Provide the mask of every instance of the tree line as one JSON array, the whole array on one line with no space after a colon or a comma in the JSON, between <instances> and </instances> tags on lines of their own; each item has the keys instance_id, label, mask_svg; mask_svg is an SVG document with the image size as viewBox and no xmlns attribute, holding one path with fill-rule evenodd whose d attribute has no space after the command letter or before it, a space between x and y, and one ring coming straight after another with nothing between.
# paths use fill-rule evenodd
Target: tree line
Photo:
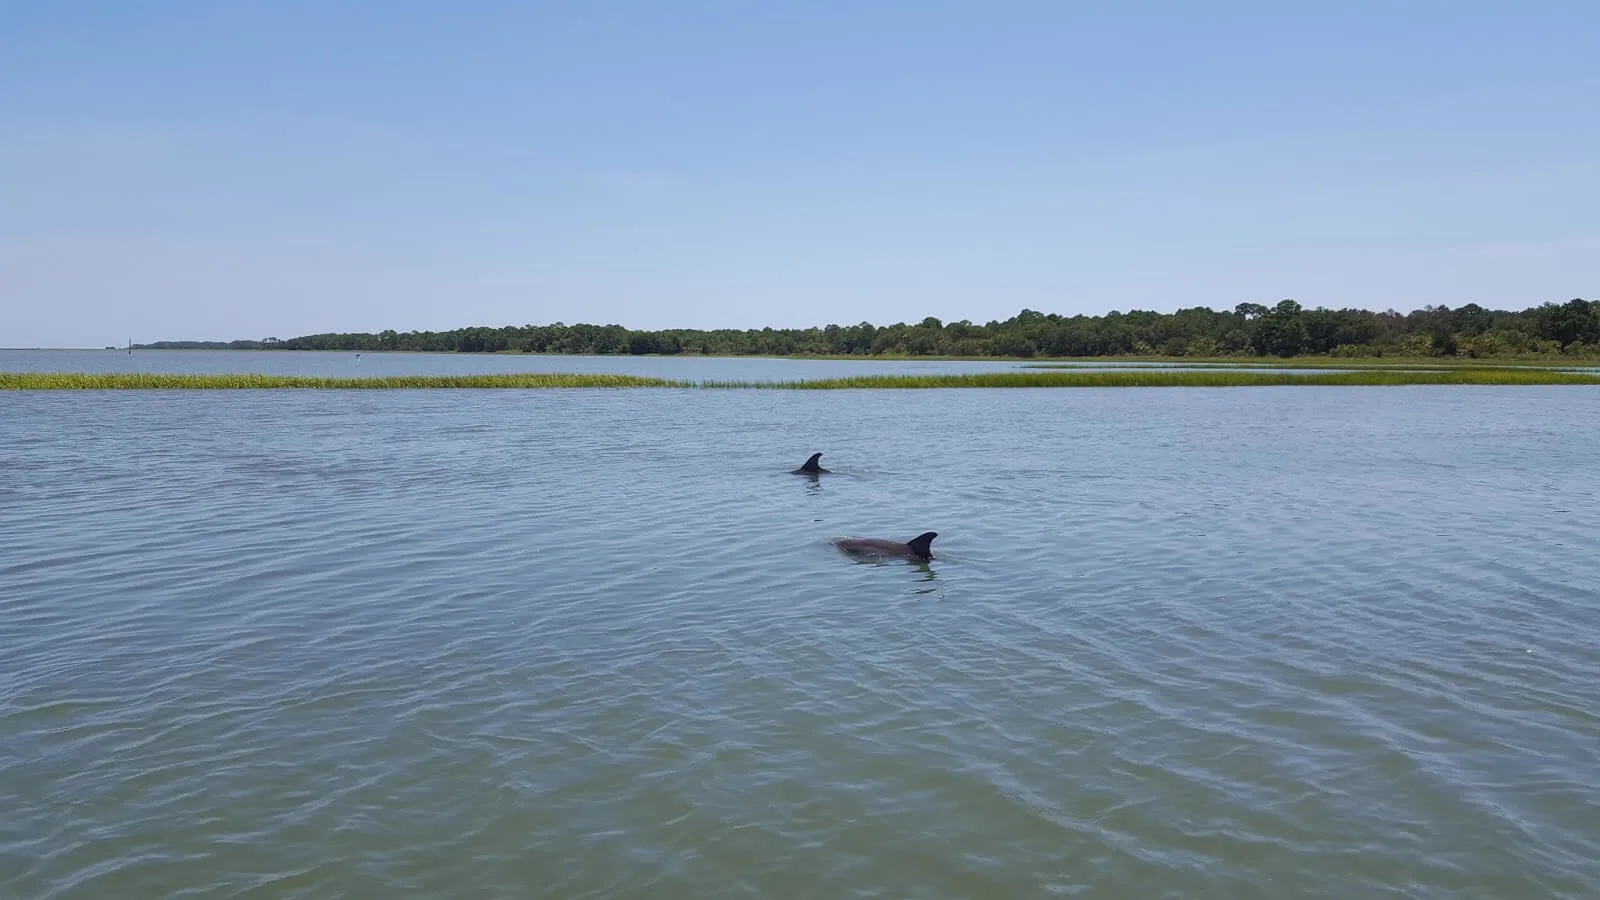
<instances>
[{"instance_id":1,"label":"tree line","mask_svg":"<svg viewBox=\"0 0 1600 900\"><path fill-rule=\"evenodd\" d=\"M832 325L802 329L632 330L619 325L563 324L463 328L447 331L336 333L222 342L164 341L134 346L152 349L192 348L493 353L771 355L1037 357L1163 356L1168 357L1291 357L1301 355L1353 357L1600 357L1600 302L1575 299L1516 311L1490 310L1471 302L1458 308L1427 306L1409 313L1355 309L1306 309L1292 299L1270 306L1243 302L1229 312L1197 307L1166 313L1139 311L1067 316L1024 309L1012 318L980 325L965 320L947 323L930 316L917 323Z\"/></svg>"}]
</instances>

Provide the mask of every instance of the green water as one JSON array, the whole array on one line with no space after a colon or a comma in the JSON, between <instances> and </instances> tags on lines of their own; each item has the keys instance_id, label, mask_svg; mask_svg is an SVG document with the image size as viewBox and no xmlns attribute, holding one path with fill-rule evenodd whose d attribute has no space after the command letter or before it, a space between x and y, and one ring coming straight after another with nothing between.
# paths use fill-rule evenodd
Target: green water
<instances>
[{"instance_id":1,"label":"green water","mask_svg":"<svg viewBox=\"0 0 1600 900\"><path fill-rule=\"evenodd\" d=\"M0 403L0 897L756 897L1589 898L1600 895L1600 492L1600 393L1588 387L1456 387L734 392L687 390L21 393ZM827 544L843 534L905 538L937 530L931 565L857 563ZM815 449L834 473L816 480L787 474Z\"/></svg>"}]
</instances>

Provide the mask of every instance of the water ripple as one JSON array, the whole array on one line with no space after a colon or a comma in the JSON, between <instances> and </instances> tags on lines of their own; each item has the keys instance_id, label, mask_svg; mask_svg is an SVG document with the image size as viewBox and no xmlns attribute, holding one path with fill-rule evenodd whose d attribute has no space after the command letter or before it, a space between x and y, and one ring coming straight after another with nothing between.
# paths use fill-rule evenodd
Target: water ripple
<instances>
[{"instance_id":1,"label":"water ripple","mask_svg":"<svg viewBox=\"0 0 1600 900\"><path fill-rule=\"evenodd\" d=\"M1599 525L1600 409L1581 389L884 392L765 396L661 392L25 395L0 400L0 896L311 897L389 893L474 897L763 896L1593 897L1600 893L1600 589L1591 540ZM939 530L933 565L856 564L826 542L845 533L904 537ZM786 473L813 448L826 450L834 476L801 480Z\"/></svg>"}]
</instances>

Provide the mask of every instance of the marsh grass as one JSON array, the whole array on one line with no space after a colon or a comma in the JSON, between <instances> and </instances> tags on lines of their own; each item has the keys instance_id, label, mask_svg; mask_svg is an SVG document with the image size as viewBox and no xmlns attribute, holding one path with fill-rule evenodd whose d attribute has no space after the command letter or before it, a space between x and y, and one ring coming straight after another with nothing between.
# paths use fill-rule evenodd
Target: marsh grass
<instances>
[{"instance_id":1,"label":"marsh grass","mask_svg":"<svg viewBox=\"0 0 1600 900\"><path fill-rule=\"evenodd\" d=\"M0 389L24 390L189 389L329 389L564 388L693 387L693 382L614 374L526 373L445 376L410 376L343 378L249 374L74 373L0 373Z\"/></svg>"},{"instance_id":2,"label":"marsh grass","mask_svg":"<svg viewBox=\"0 0 1600 900\"><path fill-rule=\"evenodd\" d=\"M1522 370L1533 369L1564 370L1594 368L1593 364L1576 361L1566 364L1499 362L1458 359L1404 360L1375 358L1365 359L1318 358L1295 358L1272 361L1239 360L1231 361L1169 359L1163 360L1108 360L1094 365L1123 368L1172 368L1257 370L1262 369L1347 369L1413 371L1471 369L1482 370ZM1019 368L1037 370L1082 370L1086 366L1055 362L1031 362L1021 364Z\"/></svg>"},{"instance_id":3,"label":"marsh grass","mask_svg":"<svg viewBox=\"0 0 1600 900\"><path fill-rule=\"evenodd\" d=\"M647 387L786 390L977 388L1346 386L1451 385L1600 385L1600 375L1538 368L1484 367L1440 370L1377 368L1338 372L1278 372L1231 369L1180 371L1159 368L1115 370L1047 370L927 375L873 375L789 381L683 381L623 375L555 373L337 378L242 374L150 374L0 373L0 389L20 390L197 389L293 389L612 388Z\"/></svg>"}]
</instances>

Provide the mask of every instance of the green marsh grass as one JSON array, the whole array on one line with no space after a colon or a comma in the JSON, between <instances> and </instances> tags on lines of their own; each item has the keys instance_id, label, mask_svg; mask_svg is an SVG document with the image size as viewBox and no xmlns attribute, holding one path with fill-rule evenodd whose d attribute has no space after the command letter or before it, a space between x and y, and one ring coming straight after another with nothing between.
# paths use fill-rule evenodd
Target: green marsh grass
<instances>
[{"instance_id":1,"label":"green marsh grass","mask_svg":"<svg viewBox=\"0 0 1600 900\"><path fill-rule=\"evenodd\" d=\"M1512 370L1540 369L1559 370L1594 368L1596 364L1577 361L1562 364L1518 362L1494 362L1482 360L1454 359L1417 360L1372 358L1368 359L1345 359L1317 357L1284 359L1273 361L1249 360L1230 361L1170 359L1156 360L1106 358L1093 364L1111 367L1144 368L1164 368L1177 367L1201 369L1359 369L1412 371L1457 369ZM1037 370L1081 370L1085 366L1056 362L1029 362L1021 364L1019 368Z\"/></svg>"},{"instance_id":2,"label":"green marsh grass","mask_svg":"<svg viewBox=\"0 0 1600 900\"><path fill-rule=\"evenodd\" d=\"M526 373L440 376L410 376L343 378L249 374L72 373L0 373L0 389L24 390L187 389L329 389L572 388L692 387L692 382L613 374Z\"/></svg>"},{"instance_id":3,"label":"green marsh grass","mask_svg":"<svg viewBox=\"0 0 1600 900\"><path fill-rule=\"evenodd\" d=\"M927 375L875 375L788 381L683 381L623 375L558 373L337 378L242 374L148 374L0 373L0 389L22 390L193 389L295 389L592 388L664 387L677 388L795 390L975 388L1346 386L1454 385L1600 385L1600 374L1534 368L1486 367L1439 370L1383 369L1298 373L1213 369L1186 372L1155 368L1118 370L1047 370Z\"/></svg>"}]
</instances>

